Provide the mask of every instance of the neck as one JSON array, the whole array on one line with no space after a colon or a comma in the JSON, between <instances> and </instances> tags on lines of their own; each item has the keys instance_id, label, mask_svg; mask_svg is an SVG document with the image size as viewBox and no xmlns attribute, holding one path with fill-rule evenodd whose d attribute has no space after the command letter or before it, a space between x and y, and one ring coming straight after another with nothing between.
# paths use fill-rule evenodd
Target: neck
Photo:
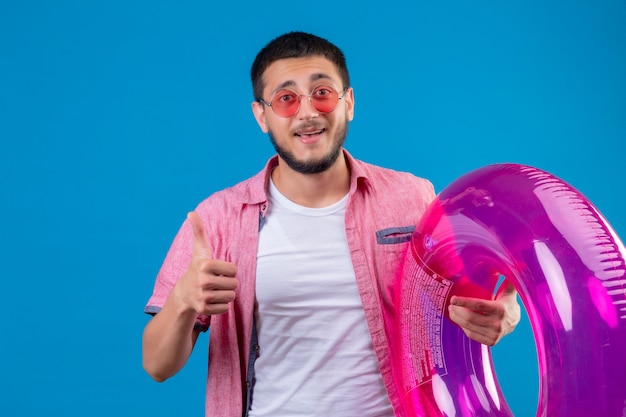
<instances>
[{"instance_id":1,"label":"neck","mask_svg":"<svg viewBox=\"0 0 626 417\"><path fill-rule=\"evenodd\" d=\"M338 201L348 193L350 185L350 171L343 153L329 169L323 172L315 174L303 174L292 170L279 156L279 163L272 172L272 180L279 191L287 198L295 203L306 207L315 208L319 208L328 206Z\"/></svg>"}]
</instances>

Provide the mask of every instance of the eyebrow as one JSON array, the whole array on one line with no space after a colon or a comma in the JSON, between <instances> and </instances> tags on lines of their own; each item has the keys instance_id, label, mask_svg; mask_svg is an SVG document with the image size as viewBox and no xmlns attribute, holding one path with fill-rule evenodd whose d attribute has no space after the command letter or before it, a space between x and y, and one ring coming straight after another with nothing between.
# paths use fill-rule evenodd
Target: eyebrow
<instances>
[{"instance_id":1,"label":"eyebrow","mask_svg":"<svg viewBox=\"0 0 626 417\"><path fill-rule=\"evenodd\" d=\"M311 81L313 82L322 79L327 79L331 81L334 81L332 77L330 75L323 73L316 73L311 75L310 80ZM295 81L291 80L289 80L282 83L275 88L273 92L279 91L281 89L289 87L292 87L296 85Z\"/></svg>"}]
</instances>

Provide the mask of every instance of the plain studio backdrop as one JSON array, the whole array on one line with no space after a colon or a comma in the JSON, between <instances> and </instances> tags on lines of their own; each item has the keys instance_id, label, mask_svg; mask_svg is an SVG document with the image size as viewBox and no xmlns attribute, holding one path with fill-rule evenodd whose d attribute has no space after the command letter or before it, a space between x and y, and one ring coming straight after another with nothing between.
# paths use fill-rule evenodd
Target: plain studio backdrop
<instances>
[{"instance_id":1,"label":"plain studio backdrop","mask_svg":"<svg viewBox=\"0 0 626 417\"><path fill-rule=\"evenodd\" d=\"M519 162L549 171L576 187L599 208L622 238L626 237L624 156L626 133L626 6L624 1L447 1L321 2L101 1L3 1L0 10L0 240L1 315L0 416L202 416L206 373L207 335L202 336L185 370L161 385L153 382L141 367L141 333L149 317L143 313L154 279L172 239L188 211L209 194L257 173L274 151L249 110L252 96L248 70L257 51L274 37L290 30L309 31L330 39L345 51L355 91L356 111L346 146L356 158L429 178L439 191L463 173L494 162ZM533 416L536 410L538 383L534 337L526 317L515 332L493 349L499 381L516 416Z\"/></svg>"}]
</instances>

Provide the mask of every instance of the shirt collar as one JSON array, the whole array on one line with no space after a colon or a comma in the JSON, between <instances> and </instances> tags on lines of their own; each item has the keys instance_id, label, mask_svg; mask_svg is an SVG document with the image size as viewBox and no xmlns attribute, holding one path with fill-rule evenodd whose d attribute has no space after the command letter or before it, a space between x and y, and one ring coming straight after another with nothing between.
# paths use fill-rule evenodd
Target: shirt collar
<instances>
[{"instance_id":1,"label":"shirt collar","mask_svg":"<svg viewBox=\"0 0 626 417\"><path fill-rule=\"evenodd\" d=\"M274 154L268 161L263 169L248 181L246 189L242 196L242 202L246 204L260 204L266 202L268 198L268 190L271 172L278 164L278 156ZM351 195L363 187L367 187L369 180L366 171L362 162L352 157L348 150L342 149L343 153L350 171L350 193Z\"/></svg>"}]
</instances>

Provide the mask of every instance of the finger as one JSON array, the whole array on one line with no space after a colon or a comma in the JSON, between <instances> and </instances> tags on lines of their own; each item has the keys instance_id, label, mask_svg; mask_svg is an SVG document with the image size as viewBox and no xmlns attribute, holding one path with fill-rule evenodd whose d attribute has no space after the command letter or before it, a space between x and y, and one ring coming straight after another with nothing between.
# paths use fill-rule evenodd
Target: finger
<instances>
[{"instance_id":1,"label":"finger","mask_svg":"<svg viewBox=\"0 0 626 417\"><path fill-rule=\"evenodd\" d=\"M481 328L478 330L476 330L470 327L464 327L459 324L459 326L466 336L473 340L479 341L480 343L484 343L484 340L488 340L489 336L485 334L485 329Z\"/></svg>"},{"instance_id":2,"label":"finger","mask_svg":"<svg viewBox=\"0 0 626 417\"><path fill-rule=\"evenodd\" d=\"M229 303L217 303L213 304L209 304L205 305L200 314L204 314L209 316L222 314L227 312L229 309Z\"/></svg>"},{"instance_id":3,"label":"finger","mask_svg":"<svg viewBox=\"0 0 626 417\"><path fill-rule=\"evenodd\" d=\"M196 264L198 270L210 274L211 276L207 278L206 285L211 285L216 281L217 277L227 277L229 278L236 277L237 269L234 263L230 262L213 259L205 259Z\"/></svg>"},{"instance_id":4,"label":"finger","mask_svg":"<svg viewBox=\"0 0 626 417\"><path fill-rule=\"evenodd\" d=\"M204 226L204 224L196 212L191 212L187 214L187 219L192 227L193 235L193 247L192 251L193 255L196 255L211 259L212 259L212 248L208 240Z\"/></svg>"},{"instance_id":5,"label":"finger","mask_svg":"<svg viewBox=\"0 0 626 417\"><path fill-rule=\"evenodd\" d=\"M474 311L483 313L488 314L493 314L498 313L498 305L494 304L491 300L486 300L475 298L457 296L453 296L450 301L451 305L463 307Z\"/></svg>"},{"instance_id":6,"label":"finger","mask_svg":"<svg viewBox=\"0 0 626 417\"><path fill-rule=\"evenodd\" d=\"M205 300L205 305L218 304L227 304L233 301L236 296L236 292L233 290L221 290L219 291L212 291L210 295Z\"/></svg>"},{"instance_id":7,"label":"finger","mask_svg":"<svg viewBox=\"0 0 626 417\"><path fill-rule=\"evenodd\" d=\"M234 300L236 296L236 292L233 290L222 290L218 291L211 291L209 296L205 298L203 307L202 308L202 314L214 315L215 314L221 314L229 310L230 303Z\"/></svg>"},{"instance_id":8,"label":"finger","mask_svg":"<svg viewBox=\"0 0 626 417\"><path fill-rule=\"evenodd\" d=\"M229 267L233 264L224 263L226 268L223 272L226 272L217 276L212 276L205 281L201 285L202 289L206 291L235 290L238 286L238 279L233 279L235 276L235 267ZM210 272L214 273L213 270Z\"/></svg>"},{"instance_id":9,"label":"finger","mask_svg":"<svg viewBox=\"0 0 626 417\"><path fill-rule=\"evenodd\" d=\"M456 314L451 305L450 319L460 327L469 338L479 342L490 346L494 344L497 338L497 333L490 326L485 323L479 323L465 317L464 314Z\"/></svg>"},{"instance_id":10,"label":"finger","mask_svg":"<svg viewBox=\"0 0 626 417\"><path fill-rule=\"evenodd\" d=\"M449 308L449 316L452 321L465 328L470 328L473 330L477 330L480 328L487 328L493 326L494 321L494 317L490 315L487 315L472 311L460 306L451 305Z\"/></svg>"}]
</instances>

